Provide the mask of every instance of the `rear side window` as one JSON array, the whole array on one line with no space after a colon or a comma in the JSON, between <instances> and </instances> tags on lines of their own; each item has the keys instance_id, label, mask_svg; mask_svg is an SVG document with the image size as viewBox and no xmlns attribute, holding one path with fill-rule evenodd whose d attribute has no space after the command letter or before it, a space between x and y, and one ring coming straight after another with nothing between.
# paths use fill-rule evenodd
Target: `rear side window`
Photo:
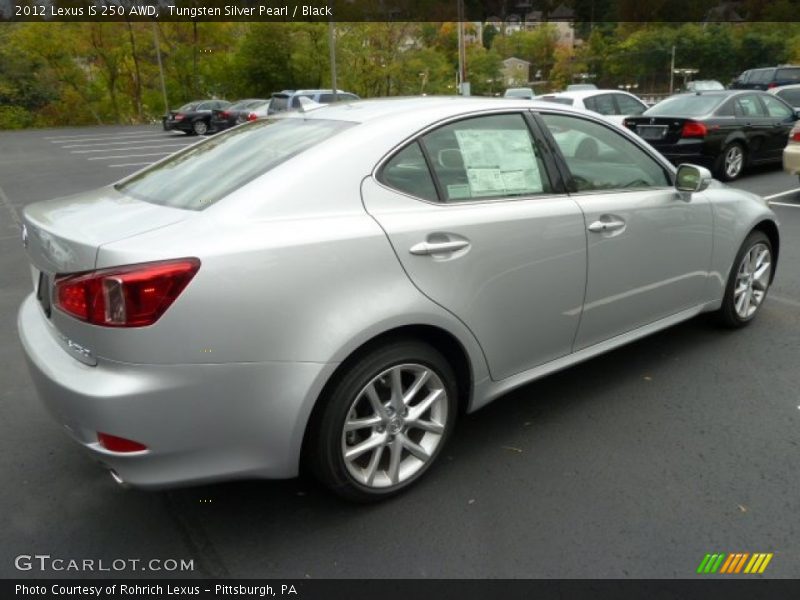
<instances>
[{"instance_id":1,"label":"rear side window","mask_svg":"<svg viewBox=\"0 0 800 600\"><path fill-rule=\"evenodd\" d=\"M257 121L229 130L179 152L128 180L115 186L121 192L154 204L192 210L203 210L269 170L310 148L325 141L337 133L354 125L350 122L315 119L284 119Z\"/></svg>"},{"instance_id":2,"label":"rear side window","mask_svg":"<svg viewBox=\"0 0 800 600\"><path fill-rule=\"evenodd\" d=\"M734 108L736 116L742 117L763 116L767 116L766 112L759 101L757 96L753 95L744 95L736 98L734 102Z\"/></svg>"},{"instance_id":3,"label":"rear side window","mask_svg":"<svg viewBox=\"0 0 800 600\"><path fill-rule=\"evenodd\" d=\"M540 153L524 119L521 114L506 114L471 118L446 125L424 136L421 141L429 157L445 202L456 202L498 198L521 197L551 192L551 188Z\"/></svg>"},{"instance_id":4,"label":"rear side window","mask_svg":"<svg viewBox=\"0 0 800 600\"><path fill-rule=\"evenodd\" d=\"M382 183L407 194L431 201L437 201L438 197L434 183L423 154L417 141L398 152L383 168L380 174L379 179Z\"/></svg>"},{"instance_id":5,"label":"rear side window","mask_svg":"<svg viewBox=\"0 0 800 600\"><path fill-rule=\"evenodd\" d=\"M615 94L614 96L618 106L619 110L618 114L629 116L641 115L647 108L644 104L629 96L622 94Z\"/></svg>"},{"instance_id":6,"label":"rear side window","mask_svg":"<svg viewBox=\"0 0 800 600\"><path fill-rule=\"evenodd\" d=\"M274 112L280 112L288 110L288 97L285 95L276 95L272 97L270 105L270 110Z\"/></svg>"},{"instance_id":7,"label":"rear side window","mask_svg":"<svg viewBox=\"0 0 800 600\"><path fill-rule=\"evenodd\" d=\"M762 98L761 98L765 105L769 116L784 119L792 118L793 111L778 99L765 94Z\"/></svg>"},{"instance_id":8,"label":"rear side window","mask_svg":"<svg viewBox=\"0 0 800 600\"><path fill-rule=\"evenodd\" d=\"M611 94L605 94L601 95L590 97L584 99L584 104L586 108L602 115L612 115L616 114L616 108Z\"/></svg>"},{"instance_id":9,"label":"rear side window","mask_svg":"<svg viewBox=\"0 0 800 600\"><path fill-rule=\"evenodd\" d=\"M775 78L777 81L797 83L800 83L800 67L793 67L789 68L780 68L776 70Z\"/></svg>"}]
</instances>

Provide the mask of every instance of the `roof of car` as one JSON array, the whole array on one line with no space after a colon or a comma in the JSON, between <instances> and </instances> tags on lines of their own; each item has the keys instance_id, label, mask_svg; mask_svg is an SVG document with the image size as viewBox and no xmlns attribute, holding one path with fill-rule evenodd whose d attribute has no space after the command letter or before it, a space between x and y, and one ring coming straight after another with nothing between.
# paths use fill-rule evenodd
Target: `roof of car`
<instances>
[{"instance_id":1,"label":"roof of car","mask_svg":"<svg viewBox=\"0 0 800 600\"><path fill-rule=\"evenodd\" d=\"M490 97L432 96L421 97L417 96L371 99L325 105L305 113L293 113L286 118L314 118L340 120L363 123L389 118L396 119L407 117L420 122L432 121L474 111L512 109L528 110L532 107L545 108L549 110L567 109L580 114L590 114L586 111L535 99Z\"/></svg>"},{"instance_id":2,"label":"roof of car","mask_svg":"<svg viewBox=\"0 0 800 600\"><path fill-rule=\"evenodd\" d=\"M556 92L550 94L546 94L546 96L552 96L579 99L611 93L622 93L628 95L634 95L625 90L613 89L593 89L589 90L580 90Z\"/></svg>"}]
</instances>

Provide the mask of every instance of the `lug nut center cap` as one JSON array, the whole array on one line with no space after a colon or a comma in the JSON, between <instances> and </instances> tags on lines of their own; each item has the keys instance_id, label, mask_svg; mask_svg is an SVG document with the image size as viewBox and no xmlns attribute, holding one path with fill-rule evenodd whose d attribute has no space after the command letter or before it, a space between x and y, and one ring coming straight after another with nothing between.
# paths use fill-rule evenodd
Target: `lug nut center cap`
<instances>
[{"instance_id":1,"label":"lug nut center cap","mask_svg":"<svg viewBox=\"0 0 800 600\"><path fill-rule=\"evenodd\" d=\"M387 427L387 431L391 434L396 434L401 432L403 428L405 423L403 417L395 416L388 422Z\"/></svg>"}]
</instances>

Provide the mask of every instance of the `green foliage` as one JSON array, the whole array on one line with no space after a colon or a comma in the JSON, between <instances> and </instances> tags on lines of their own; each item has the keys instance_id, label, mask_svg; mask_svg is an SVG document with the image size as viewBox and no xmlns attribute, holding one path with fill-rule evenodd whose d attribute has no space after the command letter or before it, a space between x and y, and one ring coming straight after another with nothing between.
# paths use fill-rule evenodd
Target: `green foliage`
<instances>
[{"instance_id":1,"label":"green foliage","mask_svg":"<svg viewBox=\"0 0 800 600\"><path fill-rule=\"evenodd\" d=\"M0 23L0 128L142 122L160 118L165 109L156 46L160 50L167 96L172 108L193 99L263 97L282 89L330 87L328 23L122 22L90 23ZM582 21L576 27L584 42L574 47L559 46L557 29L550 24L506 35L490 26L482 29L482 38L467 46L466 69L473 94L495 94L503 91L502 60L514 56L531 62L531 76L538 71L552 90L577 80L580 73L594 73L598 85L608 87L634 83L640 92L663 92L669 89L671 50L675 47L675 67L700 69L695 78L729 81L745 69L788 62L800 63L800 23L787 21L795 17L793 0L775 0L769 3L746 0L744 10L758 17L785 21L780 23L699 23L716 0L572 0ZM454 94L458 60L456 23L347 22L335 24L338 87L365 97L425 94ZM606 15L613 7L618 22L596 22L591 15ZM552 11L561 1L549 0L536 4L545 12ZM631 22L642 17L656 19L662 22ZM468 35L478 33L471 23L466 25ZM683 78L675 77L675 87L683 86ZM677 18L696 22L669 23Z\"/></svg>"}]
</instances>

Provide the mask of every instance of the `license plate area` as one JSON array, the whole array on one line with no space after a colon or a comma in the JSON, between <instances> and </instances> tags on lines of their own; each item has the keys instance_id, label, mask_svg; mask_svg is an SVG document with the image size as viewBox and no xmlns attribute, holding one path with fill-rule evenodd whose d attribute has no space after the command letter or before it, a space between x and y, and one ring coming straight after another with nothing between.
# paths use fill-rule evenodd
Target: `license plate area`
<instances>
[{"instance_id":1,"label":"license plate area","mask_svg":"<svg viewBox=\"0 0 800 600\"><path fill-rule=\"evenodd\" d=\"M637 127L637 132L644 140L661 140L665 138L668 130L668 125L641 125Z\"/></svg>"},{"instance_id":2,"label":"license plate area","mask_svg":"<svg viewBox=\"0 0 800 600\"><path fill-rule=\"evenodd\" d=\"M45 315L48 319L51 318L52 310L52 280L50 276L44 272L40 272L39 275L37 287L37 299L42 307Z\"/></svg>"}]
</instances>

